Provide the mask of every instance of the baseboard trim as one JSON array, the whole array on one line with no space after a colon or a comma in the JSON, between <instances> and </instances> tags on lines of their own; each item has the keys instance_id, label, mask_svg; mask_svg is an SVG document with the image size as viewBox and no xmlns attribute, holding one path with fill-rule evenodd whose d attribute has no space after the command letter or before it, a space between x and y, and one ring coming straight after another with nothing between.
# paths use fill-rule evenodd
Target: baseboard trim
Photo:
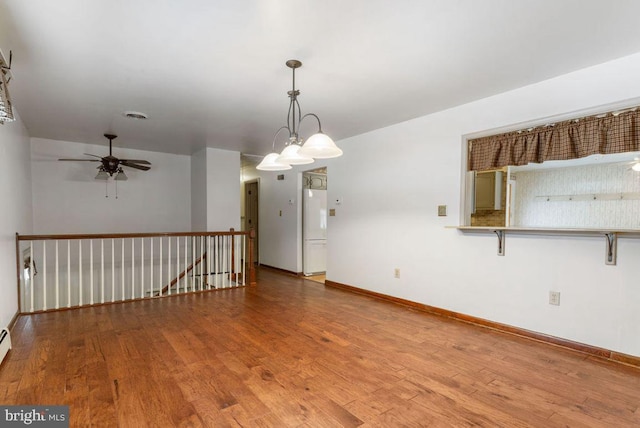
<instances>
[{"instance_id":1,"label":"baseboard trim","mask_svg":"<svg viewBox=\"0 0 640 428\"><path fill-rule=\"evenodd\" d=\"M304 276L302 272L295 272L284 269L271 266L262 264L260 264L259 267L260 269L265 268L265 269L274 271L280 273L292 276L300 277Z\"/></svg>"},{"instance_id":2,"label":"baseboard trim","mask_svg":"<svg viewBox=\"0 0 640 428\"><path fill-rule=\"evenodd\" d=\"M327 279L324 285L364 295L411 308L424 312L456 320L525 338L579 352L610 361L634 367L640 368L640 357L625 354L581 343L512 326L432 306L388 295L333 281Z\"/></svg>"},{"instance_id":3,"label":"baseboard trim","mask_svg":"<svg viewBox=\"0 0 640 428\"><path fill-rule=\"evenodd\" d=\"M20 313L18 310L14 315L12 319L10 321L7 327L7 328L11 333L15 324L20 314Z\"/></svg>"}]
</instances>

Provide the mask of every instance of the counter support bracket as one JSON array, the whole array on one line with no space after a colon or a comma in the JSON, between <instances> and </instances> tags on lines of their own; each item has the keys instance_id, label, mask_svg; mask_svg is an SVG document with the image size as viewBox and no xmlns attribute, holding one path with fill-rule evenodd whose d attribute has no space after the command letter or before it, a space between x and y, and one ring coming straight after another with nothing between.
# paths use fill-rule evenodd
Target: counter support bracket
<instances>
[{"instance_id":1,"label":"counter support bracket","mask_svg":"<svg viewBox=\"0 0 640 428\"><path fill-rule=\"evenodd\" d=\"M497 235L498 239L498 248L497 255L500 256L504 256L505 254L505 245L504 247L505 241L505 234L504 230L494 230L494 233Z\"/></svg>"},{"instance_id":2,"label":"counter support bracket","mask_svg":"<svg viewBox=\"0 0 640 428\"><path fill-rule=\"evenodd\" d=\"M606 265L616 265L617 259L617 233L613 232L605 233L606 243L606 248L605 261Z\"/></svg>"}]
</instances>

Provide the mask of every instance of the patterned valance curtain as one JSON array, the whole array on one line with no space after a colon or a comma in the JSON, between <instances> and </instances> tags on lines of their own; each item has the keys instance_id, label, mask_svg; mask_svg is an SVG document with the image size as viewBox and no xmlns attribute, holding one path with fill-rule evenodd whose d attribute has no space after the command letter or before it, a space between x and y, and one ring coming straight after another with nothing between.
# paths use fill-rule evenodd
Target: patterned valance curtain
<instances>
[{"instance_id":1,"label":"patterned valance curtain","mask_svg":"<svg viewBox=\"0 0 640 428\"><path fill-rule=\"evenodd\" d=\"M524 165L530 163L540 163L550 160L563 160L580 158L596 154L607 154L640 151L640 112L636 109L618 114L609 114L567 121L523 131L519 131L469 140L468 171L479 171L499 168L510 165Z\"/></svg>"}]
</instances>

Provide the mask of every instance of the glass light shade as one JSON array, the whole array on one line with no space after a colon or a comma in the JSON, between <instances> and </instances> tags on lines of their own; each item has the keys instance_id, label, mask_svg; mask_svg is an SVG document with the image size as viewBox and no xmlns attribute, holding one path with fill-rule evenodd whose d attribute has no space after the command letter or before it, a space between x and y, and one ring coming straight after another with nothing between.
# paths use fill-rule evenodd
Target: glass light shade
<instances>
[{"instance_id":1,"label":"glass light shade","mask_svg":"<svg viewBox=\"0 0 640 428\"><path fill-rule=\"evenodd\" d=\"M128 178L122 169L123 168L120 168L117 173L114 179L117 181L124 181L128 180Z\"/></svg>"},{"instance_id":2,"label":"glass light shade","mask_svg":"<svg viewBox=\"0 0 640 428\"><path fill-rule=\"evenodd\" d=\"M638 162L634 164L631 168L633 170L637 172L640 172L640 161L638 161Z\"/></svg>"},{"instance_id":3,"label":"glass light shade","mask_svg":"<svg viewBox=\"0 0 640 428\"><path fill-rule=\"evenodd\" d=\"M277 159L277 162L280 163L292 165L301 165L313 163L314 159L311 157L303 156L299 154L300 147L298 144L292 143L285 147L282 152Z\"/></svg>"},{"instance_id":4,"label":"glass light shade","mask_svg":"<svg viewBox=\"0 0 640 428\"><path fill-rule=\"evenodd\" d=\"M269 154L265 156L261 163L255 168L259 170L270 171L275 171L288 170L292 168L290 164L284 164L277 161L279 154L274 152Z\"/></svg>"},{"instance_id":5,"label":"glass light shade","mask_svg":"<svg viewBox=\"0 0 640 428\"><path fill-rule=\"evenodd\" d=\"M108 179L108 175L104 169L100 169L98 173L95 178L95 179L100 180L106 180Z\"/></svg>"},{"instance_id":6,"label":"glass light shade","mask_svg":"<svg viewBox=\"0 0 640 428\"><path fill-rule=\"evenodd\" d=\"M0 123L11 122L15 120L13 113L10 99L7 87L6 77L4 72L0 69Z\"/></svg>"},{"instance_id":7,"label":"glass light shade","mask_svg":"<svg viewBox=\"0 0 640 428\"><path fill-rule=\"evenodd\" d=\"M304 144L298 152L300 155L307 156L317 159L333 158L341 156L343 153L341 149L337 147L332 139L324 133L317 133L308 138Z\"/></svg>"}]
</instances>

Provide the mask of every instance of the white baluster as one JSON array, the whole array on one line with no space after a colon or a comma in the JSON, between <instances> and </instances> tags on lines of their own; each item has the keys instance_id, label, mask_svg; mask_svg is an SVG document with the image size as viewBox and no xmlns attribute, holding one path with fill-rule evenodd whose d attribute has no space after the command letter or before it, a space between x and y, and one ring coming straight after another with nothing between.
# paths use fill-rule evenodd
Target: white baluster
<instances>
[{"instance_id":1,"label":"white baluster","mask_svg":"<svg viewBox=\"0 0 640 428\"><path fill-rule=\"evenodd\" d=\"M104 239L100 239L100 246L101 268L101 303L104 304L105 285L104 258Z\"/></svg>"},{"instance_id":2,"label":"white baluster","mask_svg":"<svg viewBox=\"0 0 640 428\"><path fill-rule=\"evenodd\" d=\"M163 281L163 271L164 267L163 258L163 238L161 237L160 236L159 245L159 292L160 297L162 295Z\"/></svg>"},{"instance_id":3,"label":"white baluster","mask_svg":"<svg viewBox=\"0 0 640 428\"><path fill-rule=\"evenodd\" d=\"M227 262L229 275L228 276L228 285L230 288L234 284L233 280L234 264L235 261L233 257L234 255L233 251L234 237L233 235L229 235L227 239L228 243Z\"/></svg>"},{"instance_id":4,"label":"white baluster","mask_svg":"<svg viewBox=\"0 0 640 428\"><path fill-rule=\"evenodd\" d=\"M231 275L229 263L228 259L229 257L229 235L222 235L223 247L223 253L222 266L223 272L227 272L222 276L222 287L225 288L229 285L230 275Z\"/></svg>"},{"instance_id":5,"label":"white baluster","mask_svg":"<svg viewBox=\"0 0 640 428\"><path fill-rule=\"evenodd\" d=\"M79 280L78 297L78 306L82 306L83 294L83 286L82 269L78 269L80 270ZM82 255L81 246L80 249L80 264L82 267Z\"/></svg>"},{"instance_id":6,"label":"white baluster","mask_svg":"<svg viewBox=\"0 0 640 428\"><path fill-rule=\"evenodd\" d=\"M81 296L81 292L83 285L83 279L82 275L83 273L82 250L82 241L78 239L78 248L79 252L78 263L78 280L79 296ZM68 288L67 292L68 294L68 298L67 307L71 307L71 283L72 282L68 281Z\"/></svg>"},{"instance_id":7,"label":"white baluster","mask_svg":"<svg viewBox=\"0 0 640 428\"><path fill-rule=\"evenodd\" d=\"M142 237L140 241L141 241L141 260L140 264L141 272L141 281L140 288L141 294L140 298L144 298L144 270L144 238Z\"/></svg>"},{"instance_id":8,"label":"white baluster","mask_svg":"<svg viewBox=\"0 0 640 428\"><path fill-rule=\"evenodd\" d=\"M191 264L192 268L191 273L191 277L192 291L196 291L197 290L197 286L195 281L196 263L196 240L195 236L191 236L192 250L192 262Z\"/></svg>"},{"instance_id":9,"label":"white baluster","mask_svg":"<svg viewBox=\"0 0 640 428\"><path fill-rule=\"evenodd\" d=\"M67 243L67 287L68 291L70 289L71 279L71 240L68 240ZM60 308L59 307L58 296L57 294L56 303L56 309Z\"/></svg>"},{"instance_id":10,"label":"white baluster","mask_svg":"<svg viewBox=\"0 0 640 428\"><path fill-rule=\"evenodd\" d=\"M171 243L172 241L170 235L168 238L168 280L167 280L169 284L168 283L167 294L171 296L171 268L172 264L171 257Z\"/></svg>"},{"instance_id":11,"label":"white baluster","mask_svg":"<svg viewBox=\"0 0 640 428\"><path fill-rule=\"evenodd\" d=\"M237 268L240 255L237 245L237 236L232 234L231 239L231 249L232 247L231 253L232 255L231 262L233 266L231 271L234 272L234 276L232 276L233 282L233 286L238 286L238 276L239 274Z\"/></svg>"},{"instance_id":12,"label":"white baluster","mask_svg":"<svg viewBox=\"0 0 640 428\"><path fill-rule=\"evenodd\" d=\"M93 260L93 240L90 240L90 304L94 304L94 284L93 277L94 279Z\"/></svg>"},{"instance_id":13,"label":"white baluster","mask_svg":"<svg viewBox=\"0 0 640 428\"><path fill-rule=\"evenodd\" d=\"M43 241L43 303L42 310L46 310L47 296L47 275L46 268L47 264L46 257L46 241Z\"/></svg>"},{"instance_id":14,"label":"white baluster","mask_svg":"<svg viewBox=\"0 0 640 428\"><path fill-rule=\"evenodd\" d=\"M35 282L35 275L33 251L34 243L33 241L30 241L30 285L30 312L35 312L34 303L34 296L35 292L34 288Z\"/></svg>"},{"instance_id":15,"label":"white baluster","mask_svg":"<svg viewBox=\"0 0 640 428\"><path fill-rule=\"evenodd\" d=\"M111 240L111 302L115 302L115 240L113 237Z\"/></svg>"},{"instance_id":16,"label":"white baluster","mask_svg":"<svg viewBox=\"0 0 640 428\"><path fill-rule=\"evenodd\" d=\"M122 238L121 241L121 296L121 300L124 301L126 297L125 288L125 238Z\"/></svg>"},{"instance_id":17,"label":"white baluster","mask_svg":"<svg viewBox=\"0 0 640 428\"><path fill-rule=\"evenodd\" d=\"M57 309L59 308L58 304L59 300L58 298L59 296L59 263L58 240L55 240L55 297L56 303L55 308Z\"/></svg>"},{"instance_id":18,"label":"white baluster","mask_svg":"<svg viewBox=\"0 0 640 428\"><path fill-rule=\"evenodd\" d=\"M246 282L245 273L247 269L246 262L246 235L242 235L241 239L242 245L242 261L241 265L242 275L242 285L245 286Z\"/></svg>"},{"instance_id":19,"label":"white baluster","mask_svg":"<svg viewBox=\"0 0 640 428\"><path fill-rule=\"evenodd\" d=\"M200 244L200 259L201 259L199 268L200 276L200 289L204 291L205 284L204 282L205 276L204 277L206 262L208 259L208 254L206 258L206 259L201 258L205 256L204 250L204 246L206 237L203 235L199 238Z\"/></svg>"},{"instance_id":20,"label":"white baluster","mask_svg":"<svg viewBox=\"0 0 640 428\"><path fill-rule=\"evenodd\" d=\"M180 269L180 251L179 244L180 246L179 238L177 235L176 240L176 294L180 293L179 289L180 283L179 277Z\"/></svg>"},{"instance_id":21,"label":"white baluster","mask_svg":"<svg viewBox=\"0 0 640 428\"><path fill-rule=\"evenodd\" d=\"M232 276L231 267L231 248L230 244L231 240L231 235L224 235L224 241L225 245L226 255L224 262L225 269L227 273L223 279L226 283L225 288L231 286L231 274Z\"/></svg>"},{"instance_id":22,"label":"white baluster","mask_svg":"<svg viewBox=\"0 0 640 428\"><path fill-rule=\"evenodd\" d=\"M214 250L213 248L214 256L214 270L216 274L214 282L216 288L220 288L220 278L221 274L220 270L221 266L221 260L220 256L222 255L220 244L220 236L216 235L214 238Z\"/></svg>"},{"instance_id":23,"label":"white baluster","mask_svg":"<svg viewBox=\"0 0 640 428\"><path fill-rule=\"evenodd\" d=\"M224 239L222 235L215 237L216 244L214 252L216 256L215 260L216 266L216 288L223 288L224 284Z\"/></svg>"},{"instance_id":24,"label":"white baluster","mask_svg":"<svg viewBox=\"0 0 640 428\"><path fill-rule=\"evenodd\" d=\"M234 234L233 238L233 242L235 258L234 257L235 285L236 287L240 285L239 282L239 276L241 273L239 268L240 264L241 256L241 249L239 240L240 236Z\"/></svg>"},{"instance_id":25,"label":"white baluster","mask_svg":"<svg viewBox=\"0 0 640 428\"><path fill-rule=\"evenodd\" d=\"M153 297L154 291L154 285L153 281L154 273L154 239L152 236L150 239L150 297Z\"/></svg>"},{"instance_id":26,"label":"white baluster","mask_svg":"<svg viewBox=\"0 0 640 428\"><path fill-rule=\"evenodd\" d=\"M210 252L212 259L213 264L212 269L214 271L209 273L214 275L213 281L210 282L210 286L217 287L218 277L218 267L217 244L217 236L210 236Z\"/></svg>"},{"instance_id":27,"label":"white baluster","mask_svg":"<svg viewBox=\"0 0 640 428\"><path fill-rule=\"evenodd\" d=\"M187 265L188 255L188 238L186 235L184 238L185 247L184 254L184 278L183 282L184 284L185 292L188 292L188 275L187 271L188 267Z\"/></svg>"},{"instance_id":28,"label":"white baluster","mask_svg":"<svg viewBox=\"0 0 640 428\"><path fill-rule=\"evenodd\" d=\"M215 286L213 282L219 280L217 275L218 271L217 267L218 265L218 258L216 255L216 250L215 245L216 241L216 237L209 235L209 251L206 253L212 256L209 263L209 268L207 271L207 290L210 290L212 286ZM214 276L214 281L211 281L211 277L212 273Z\"/></svg>"},{"instance_id":29,"label":"white baluster","mask_svg":"<svg viewBox=\"0 0 640 428\"><path fill-rule=\"evenodd\" d=\"M135 238L131 238L131 300L135 299Z\"/></svg>"}]
</instances>

